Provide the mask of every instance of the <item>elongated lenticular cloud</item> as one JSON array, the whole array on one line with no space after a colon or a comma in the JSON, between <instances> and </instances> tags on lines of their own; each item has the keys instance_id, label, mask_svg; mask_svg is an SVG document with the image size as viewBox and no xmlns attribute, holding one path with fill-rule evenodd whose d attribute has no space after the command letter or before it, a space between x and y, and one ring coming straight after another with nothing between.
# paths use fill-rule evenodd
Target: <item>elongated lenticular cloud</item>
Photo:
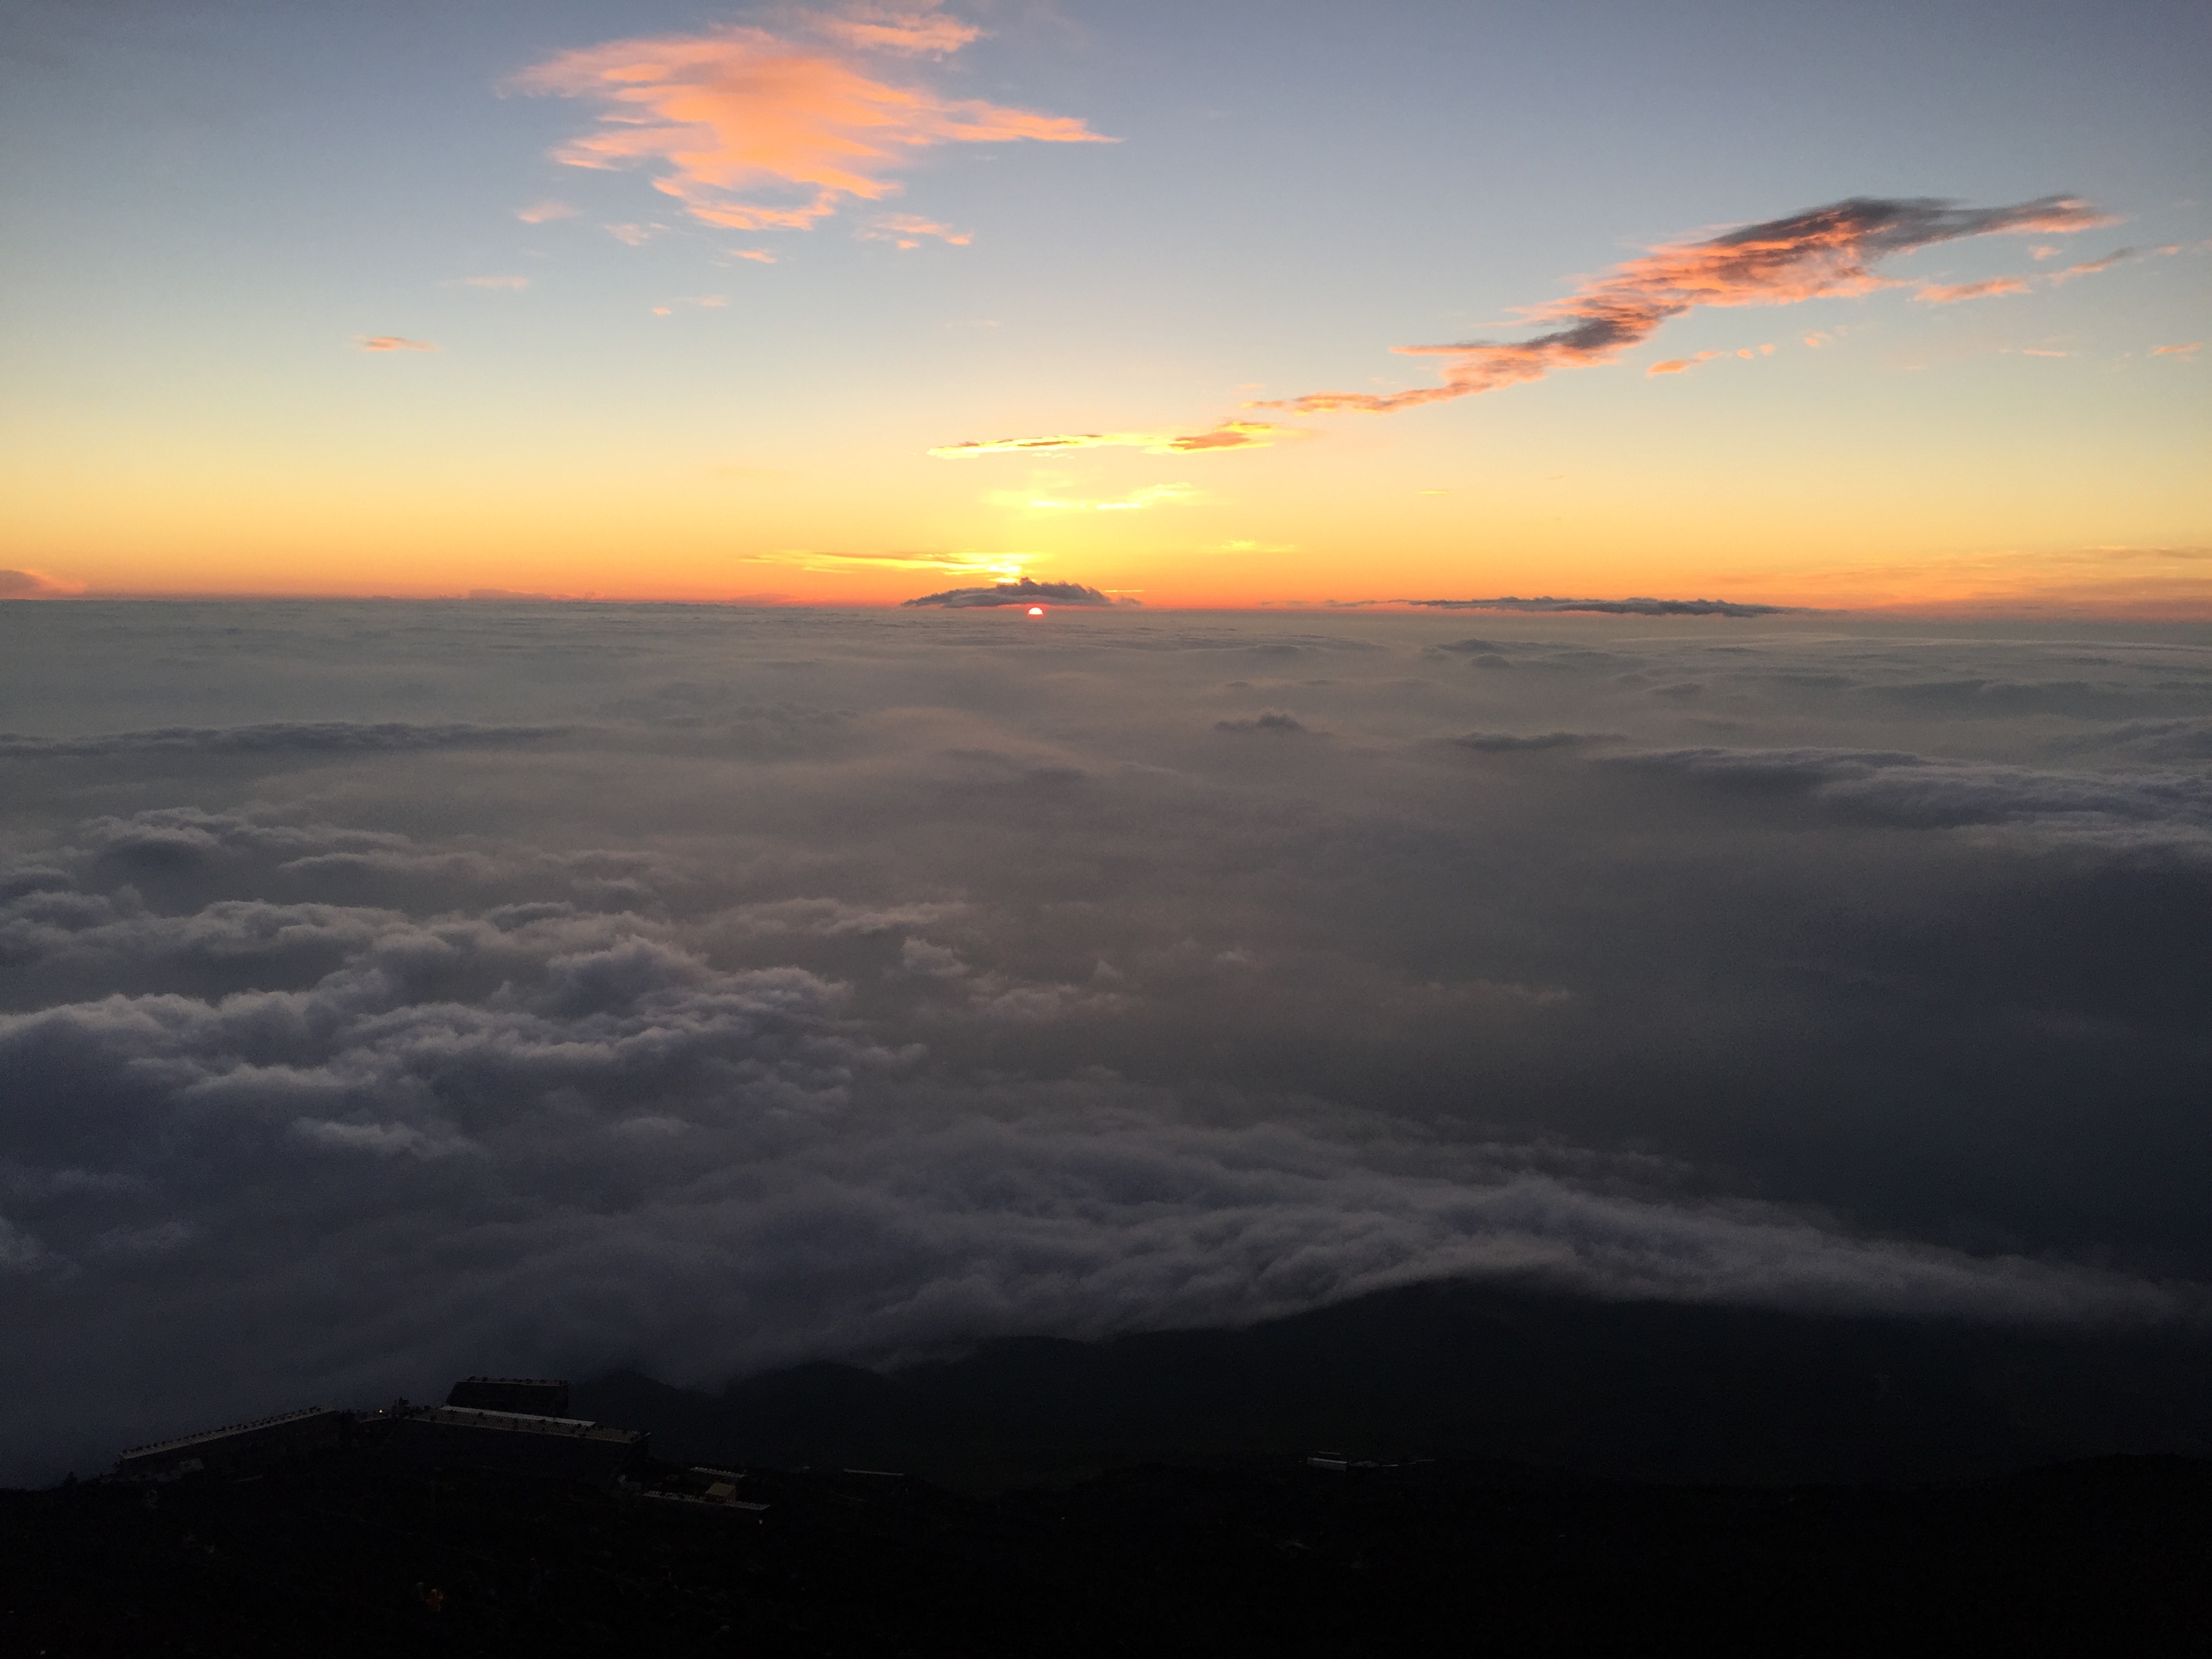
<instances>
[{"instance_id":1,"label":"elongated lenticular cloud","mask_svg":"<svg viewBox=\"0 0 2212 1659\"><path fill-rule=\"evenodd\" d=\"M888 175L923 149L943 143L1031 140L1051 143L1113 142L1074 119L969 100L945 100L927 87L876 79L857 62L866 52L943 57L976 38L976 29L924 8L902 12L878 8L836 16L793 13L791 35L737 25L695 34L627 40L566 52L514 77L518 90L592 99L602 106L602 126L560 147L555 156L568 165L604 169L647 164L660 169L654 187L681 202L696 220L728 228L808 228L849 199L879 201L900 188Z\"/></svg>"},{"instance_id":2,"label":"elongated lenticular cloud","mask_svg":"<svg viewBox=\"0 0 2212 1659\"><path fill-rule=\"evenodd\" d=\"M1133 447L1152 454L1180 454L1224 449L1269 447L1278 436L1294 435L1285 428L1267 422L1229 421L1210 429L1189 434L1158 433L1108 433L1066 434L969 441L932 448L926 453L939 459L969 459L994 454L1028 454L1103 447Z\"/></svg>"},{"instance_id":3,"label":"elongated lenticular cloud","mask_svg":"<svg viewBox=\"0 0 2212 1659\"><path fill-rule=\"evenodd\" d=\"M2081 199L2053 196L2010 206L1967 209L1937 198L1853 198L1690 244L1662 246L1564 299L1526 310L1529 319L1560 326L1520 343L1474 342L1393 348L1402 355L1443 357L1442 386L1382 394L1327 392L1254 405L1313 413L1352 410L1380 414L1461 398L1549 375L1553 370L1607 363L1650 337L1664 321L1702 307L1788 304L1808 299L1860 294L1889 284L1874 268L1885 258L1940 242L1997 233L2066 233L2108 222Z\"/></svg>"},{"instance_id":4,"label":"elongated lenticular cloud","mask_svg":"<svg viewBox=\"0 0 2212 1659\"><path fill-rule=\"evenodd\" d=\"M1001 582L992 586L956 588L903 601L906 608L981 609L1049 605L1056 606L1107 607L1121 602L1095 588L1072 582L1040 581L1025 577L1015 581Z\"/></svg>"},{"instance_id":5,"label":"elongated lenticular cloud","mask_svg":"<svg viewBox=\"0 0 2212 1659\"><path fill-rule=\"evenodd\" d=\"M1680 599L1639 597L1614 600L1574 599L1504 597L1490 599L1404 600L1415 608L1534 613L1588 613L1645 616L1710 615L1729 617L1754 617L1783 614L1798 607L1698 599Z\"/></svg>"}]
</instances>

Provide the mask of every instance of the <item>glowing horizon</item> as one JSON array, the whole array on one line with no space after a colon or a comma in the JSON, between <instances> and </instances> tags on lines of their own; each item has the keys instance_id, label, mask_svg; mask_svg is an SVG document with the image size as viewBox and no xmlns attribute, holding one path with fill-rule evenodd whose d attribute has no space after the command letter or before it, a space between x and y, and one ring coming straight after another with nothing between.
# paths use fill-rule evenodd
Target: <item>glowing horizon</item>
<instances>
[{"instance_id":1,"label":"glowing horizon","mask_svg":"<svg viewBox=\"0 0 2212 1659\"><path fill-rule=\"evenodd\" d=\"M1706 598L1793 607L2212 619L2212 470L2204 467L2207 219L2187 156L2160 149L2145 43L2117 37L2063 64L1993 42L1945 48L1956 107L1899 106L1869 136L1844 54L1825 72L1796 67L1793 30L1734 48L1737 69L1795 88L1799 127L1759 155L1666 107L1647 70L1688 48L1669 37L1586 56L1565 22L1512 21L1519 52L1583 72L1584 93L1555 104L1493 76L1483 109L1422 94L1474 44L1425 12L1382 13L1354 40L1309 17L1254 49L1261 14L1240 6L1175 36L1150 15L1081 6L1054 25L930 3L618 15L581 1L544 23L494 6L425 68L351 22L302 20L268 34L221 9L191 27L225 67L193 72L94 20L56 35L69 70L22 91L30 172L9 185L31 257L15 270L0 598L547 595L619 601L889 606L977 580L1073 582L1164 609L1365 605L1487 594ZM121 160L161 150L175 99L222 97L230 76L283 116L294 143L272 147L251 121L218 122L190 203ZM2021 85L2126 86L2136 112L2094 143L2022 114ZM1405 124L1314 134L1284 113L1407 78ZM1638 160L1601 168L1552 142L1643 120ZM1500 149L1523 160L1511 178L1463 179L1445 157ZM1220 146L1178 99L1230 112L1239 142ZM371 66L404 97L346 100ZM183 256L156 274L127 252L150 240Z\"/></svg>"}]
</instances>

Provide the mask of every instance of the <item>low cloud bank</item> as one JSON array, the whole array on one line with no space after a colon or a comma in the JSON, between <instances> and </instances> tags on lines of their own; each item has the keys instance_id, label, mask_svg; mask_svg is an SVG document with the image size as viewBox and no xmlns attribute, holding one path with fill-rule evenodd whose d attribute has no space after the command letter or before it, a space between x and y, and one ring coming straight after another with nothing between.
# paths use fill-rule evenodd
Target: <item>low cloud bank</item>
<instances>
[{"instance_id":1,"label":"low cloud bank","mask_svg":"<svg viewBox=\"0 0 2212 1659\"><path fill-rule=\"evenodd\" d=\"M2200 956L2212 929L2212 655L2182 632L1949 628L1938 641L1832 617L1752 617L1720 632L1658 616L1500 614L1474 640L1453 614L1182 617L1104 606L1065 633L951 615L485 605L57 607L23 642L0 779L15 809L0 844L0 1477L43 1480L150 1437L298 1402L422 1395L472 1370L586 1373L621 1364L700 1385L806 1358L894 1361L1024 1331L1072 1335L1247 1322L1422 1279L1495 1276L1571 1293L2094 1328L2201 1322L2212 1243L2196 1175L2212 1158L2201 1094L2212 1050Z\"/></svg>"},{"instance_id":2,"label":"low cloud bank","mask_svg":"<svg viewBox=\"0 0 2212 1659\"><path fill-rule=\"evenodd\" d=\"M1757 617L1785 614L1794 607L1705 599L1668 599L1637 597L1616 600L1507 597L1493 599L1409 600L1404 603L1420 608L1436 610L1470 610L1540 614L1567 612L1651 616L1709 615L1732 617Z\"/></svg>"}]
</instances>

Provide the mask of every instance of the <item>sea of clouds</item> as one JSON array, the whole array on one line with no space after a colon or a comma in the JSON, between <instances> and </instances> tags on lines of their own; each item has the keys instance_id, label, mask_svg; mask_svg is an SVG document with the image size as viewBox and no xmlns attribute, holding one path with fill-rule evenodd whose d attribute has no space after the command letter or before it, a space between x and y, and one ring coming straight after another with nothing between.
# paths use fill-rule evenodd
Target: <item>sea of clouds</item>
<instances>
[{"instance_id":1,"label":"sea of clouds","mask_svg":"<svg viewBox=\"0 0 2212 1659\"><path fill-rule=\"evenodd\" d=\"M511 605L67 603L0 608L0 1469L13 1480L98 1465L124 1444L297 1404L431 1395L470 1371L584 1375L623 1363L694 1384L813 1357L892 1363L990 1336L1244 1322L1422 1278L1487 1274L1586 1294L2075 1325L2203 1320L2212 1245L2201 1173L2212 1164L2212 629L1723 617L890 612Z\"/></svg>"}]
</instances>

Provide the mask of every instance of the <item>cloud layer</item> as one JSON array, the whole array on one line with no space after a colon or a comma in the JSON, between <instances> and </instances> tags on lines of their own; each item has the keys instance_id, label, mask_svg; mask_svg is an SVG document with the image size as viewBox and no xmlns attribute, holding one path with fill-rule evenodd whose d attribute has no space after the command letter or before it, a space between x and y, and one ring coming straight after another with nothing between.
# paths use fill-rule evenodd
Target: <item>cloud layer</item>
<instances>
[{"instance_id":1,"label":"cloud layer","mask_svg":"<svg viewBox=\"0 0 2212 1659\"><path fill-rule=\"evenodd\" d=\"M653 167L655 188L681 203L694 219L718 227L747 230L809 228L850 201L880 201L900 189L893 175L926 149L953 143L1111 143L1078 120L975 100L949 99L914 78L913 60L949 55L978 37L976 28L929 9L786 13L783 32L734 24L694 34L623 40L562 53L514 77L516 90L586 99L601 108L600 127L560 147L556 159L580 168ZM904 235L966 240L926 220L913 217ZM898 78L884 78L872 60L886 56L908 62Z\"/></svg>"},{"instance_id":2,"label":"cloud layer","mask_svg":"<svg viewBox=\"0 0 2212 1659\"><path fill-rule=\"evenodd\" d=\"M0 1455L17 1480L92 1466L121 1445L300 1402L426 1395L472 1370L585 1373L621 1363L700 1384L812 1356L887 1361L1016 1331L1073 1334L1244 1321L1437 1275L1503 1276L1572 1293L2080 1325L2200 1319L2212 1253L2197 1175L2209 1159L2203 939L2212 932L2212 655L2180 631L1947 624L1940 640L1836 617L1493 612L1279 617L1165 616L1092 604L1032 628L955 605L862 613L483 603L467 605L63 605L11 635L0 918Z\"/></svg>"},{"instance_id":3,"label":"cloud layer","mask_svg":"<svg viewBox=\"0 0 2212 1659\"><path fill-rule=\"evenodd\" d=\"M1436 610L1465 610L1534 613L1585 613L1652 616L1704 616L1760 617L1784 614L1792 607L1698 599L1685 599L1631 598L1618 600L1506 597L1492 599L1411 600L1405 602L1419 608Z\"/></svg>"},{"instance_id":4,"label":"cloud layer","mask_svg":"<svg viewBox=\"0 0 2212 1659\"><path fill-rule=\"evenodd\" d=\"M1664 322L1700 307L1785 305L1814 298L1862 294L1890 283L1875 268L1885 258L1942 242L1995 234L2064 234L2108 222L2083 200L2056 196L2004 207L1972 209L1939 199L1856 198L1736 230L1699 242L1662 246L1583 286L1573 295L1526 310L1528 320L1557 325L1525 341L1397 347L1401 354L1439 357L1443 385L1389 393L1320 392L1257 405L1313 414L1344 410L1382 413L1446 401L1542 378L1559 369L1606 364L1651 337ZM1956 300L2007 289L1999 283L1923 289L1922 298Z\"/></svg>"}]
</instances>

